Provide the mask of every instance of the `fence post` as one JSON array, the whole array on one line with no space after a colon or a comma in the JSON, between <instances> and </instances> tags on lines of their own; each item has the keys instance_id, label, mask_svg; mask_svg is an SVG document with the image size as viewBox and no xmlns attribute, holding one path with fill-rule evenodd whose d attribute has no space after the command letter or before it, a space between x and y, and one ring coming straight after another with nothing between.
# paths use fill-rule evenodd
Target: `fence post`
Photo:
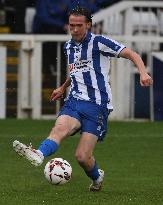
<instances>
[{"instance_id":1,"label":"fence post","mask_svg":"<svg viewBox=\"0 0 163 205\"><path fill-rule=\"evenodd\" d=\"M30 89L30 79L30 58L31 52L30 48L29 41L22 41L21 44L20 53L19 55L20 61L18 69L18 108L17 110L18 114L18 118L24 119L22 118L28 118L31 114L31 108Z\"/></svg>"},{"instance_id":2,"label":"fence post","mask_svg":"<svg viewBox=\"0 0 163 205\"><path fill-rule=\"evenodd\" d=\"M4 47L0 47L0 118L2 119L6 118L6 48Z\"/></svg>"},{"instance_id":3,"label":"fence post","mask_svg":"<svg viewBox=\"0 0 163 205\"><path fill-rule=\"evenodd\" d=\"M32 119L40 119L41 117L42 98L42 68L42 43L39 41L35 41L33 46L34 46L33 52L31 56L31 63L30 67L31 71L31 97L32 115Z\"/></svg>"}]
</instances>

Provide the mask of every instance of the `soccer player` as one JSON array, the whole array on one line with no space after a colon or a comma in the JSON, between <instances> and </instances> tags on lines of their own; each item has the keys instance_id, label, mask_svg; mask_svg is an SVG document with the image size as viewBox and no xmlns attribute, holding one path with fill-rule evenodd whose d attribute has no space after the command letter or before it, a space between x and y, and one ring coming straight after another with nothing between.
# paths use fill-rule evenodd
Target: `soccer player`
<instances>
[{"instance_id":1,"label":"soccer player","mask_svg":"<svg viewBox=\"0 0 163 205\"><path fill-rule=\"evenodd\" d=\"M111 103L112 99L108 76L109 70L109 63L110 57L122 57L131 60L136 66L140 74L140 84L143 86L150 86L152 83L152 78L147 73L143 62L139 55L130 49L115 41L101 35L96 35L90 32L92 21L92 16L86 9L78 7L70 12L69 17L69 28L72 39L65 43L64 49L68 60L69 71L70 75L63 85L53 91L50 99L53 101L61 98L67 87L71 85L70 91L66 101L58 116L55 125L52 129L47 139L44 140L40 145L38 149L35 149L16 140L13 143L14 150L20 155L24 157L36 166L41 165L44 158L51 155L56 152L62 140L75 133L80 130L81 136L75 154L77 161L84 170L87 176L91 178L93 181L89 188L90 191L99 191L101 188L104 176L104 171L100 169L93 155L94 148L97 142L103 140L107 129L107 121L109 113L111 112L113 108Z\"/></svg>"}]
</instances>

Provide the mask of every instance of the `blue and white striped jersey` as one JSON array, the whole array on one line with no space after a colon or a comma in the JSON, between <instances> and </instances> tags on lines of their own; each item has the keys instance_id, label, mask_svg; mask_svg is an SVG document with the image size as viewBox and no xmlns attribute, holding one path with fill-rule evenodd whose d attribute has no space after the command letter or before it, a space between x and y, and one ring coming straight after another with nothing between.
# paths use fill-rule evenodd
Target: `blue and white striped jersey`
<instances>
[{"instance_id":1,"label":"blue and white striped jersey","mask_svg":"<svg viewBox=\"0 0 163 205\"><path fill-rule=\"evenodd\" d=\"M64 47L65 53L68 59L68 63L71 81L71 86L68 98L72 96L82 100L91 101L108 108L108 109L112 109L112 96L109 81L110 57L118 57L119 53L126 47L119 43L114 40L108 38L101 35L96 35L90 32L88 32L84 40L79 44L75 43L73 39L72 39L65 43Z\"/></svg>"}]
</instances>

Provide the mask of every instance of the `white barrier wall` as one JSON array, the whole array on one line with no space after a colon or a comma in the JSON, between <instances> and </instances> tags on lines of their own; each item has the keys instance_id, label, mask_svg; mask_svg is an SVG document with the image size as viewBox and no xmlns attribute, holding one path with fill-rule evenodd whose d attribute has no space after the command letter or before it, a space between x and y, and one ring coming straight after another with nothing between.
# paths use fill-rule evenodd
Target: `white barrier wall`
<instances>
[{"instance_id":1,"label":"white barrier wall","mask_svg":"<svg viewBox=\"0 0 163 205\"><path fill-rule=\"evenodd\" d=\"M67 35L10 35L0 35L0 41L21 41L18 75L18 107L17 118L26 118L30 117L33 119L50 119L55 117L58 111L59 107L57 105L56 113L47 115L43 114L41 110L42 102L41 89L42 91L42 76L41 69L42 65L41 61L42 43L46 41L58 42L58 43L67 41L71 37ZM109 118L120 120L126 119L130 119L134 118L133 114L134 106L133 91L134 83L132 77L137 71L132 63L125 59L114 59L111 70L111 76L110 81L112 89L113 97L113 101L114 111ZM154 43L163 43L163 37L139 36L123 35L121 36L109 36L112 38L127 45L131 45L137 43L145 43L150 44L152 49ZM5 105L6 97L5 74L4 70L5 66L5 54L2 50L6 48L2 48L1 53L0 58L1 56L0 64L1 62L0 77L0 114L1 118L5 116L6 104ZM60 83L59 78L61 74L60 63L60 57L58 53L57 72L57 87ZM151 69L148 61L147 62L147 70L150 74ZM151 55L152 50L147 54Z\"/></svg>"},{"instance_id":2,"label":"white barrier wall","mask_svg":"<svg viewBox=\"0 0 163 205\"><path fill-rule=\"evenodd\" d=\"M6 116L6 48L4 47L0 47L0 119L4 119Z\"/></svg>"}]
</instances>

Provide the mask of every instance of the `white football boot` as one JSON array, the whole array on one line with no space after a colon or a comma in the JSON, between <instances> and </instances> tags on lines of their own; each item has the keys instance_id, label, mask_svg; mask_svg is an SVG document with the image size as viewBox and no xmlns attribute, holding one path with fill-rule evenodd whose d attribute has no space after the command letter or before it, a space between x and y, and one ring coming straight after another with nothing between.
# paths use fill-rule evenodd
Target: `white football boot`
<instances>
[{"instance_id":1,"label":"white football boot","mask_svg":"<svg viewBox=\"0 0 163 205\"><path fill-rule=\"evenodd\" d=\"M89 190L90 191L97 192L95 191L100 191L101 190L104 177L104 171L100 169L98 169L98 171L100 175L97 180L93 180L93 183L90 185Z\"/></svg>"},{"instance_id":2,"label":"white football boot","mask_svg":"<svg viewBox=\"0 0 163 205\"><path fill-rule=\"evenodd\" d=\"M36 166L40 166L42 164L44 157L43 155L33 148L32 149L32 145L28 146L16 140L13 143L13 148L15 151L16 152L21 156L25 157L29 162L30 160L30 163Z\"/></svg>"}]
</instances>

